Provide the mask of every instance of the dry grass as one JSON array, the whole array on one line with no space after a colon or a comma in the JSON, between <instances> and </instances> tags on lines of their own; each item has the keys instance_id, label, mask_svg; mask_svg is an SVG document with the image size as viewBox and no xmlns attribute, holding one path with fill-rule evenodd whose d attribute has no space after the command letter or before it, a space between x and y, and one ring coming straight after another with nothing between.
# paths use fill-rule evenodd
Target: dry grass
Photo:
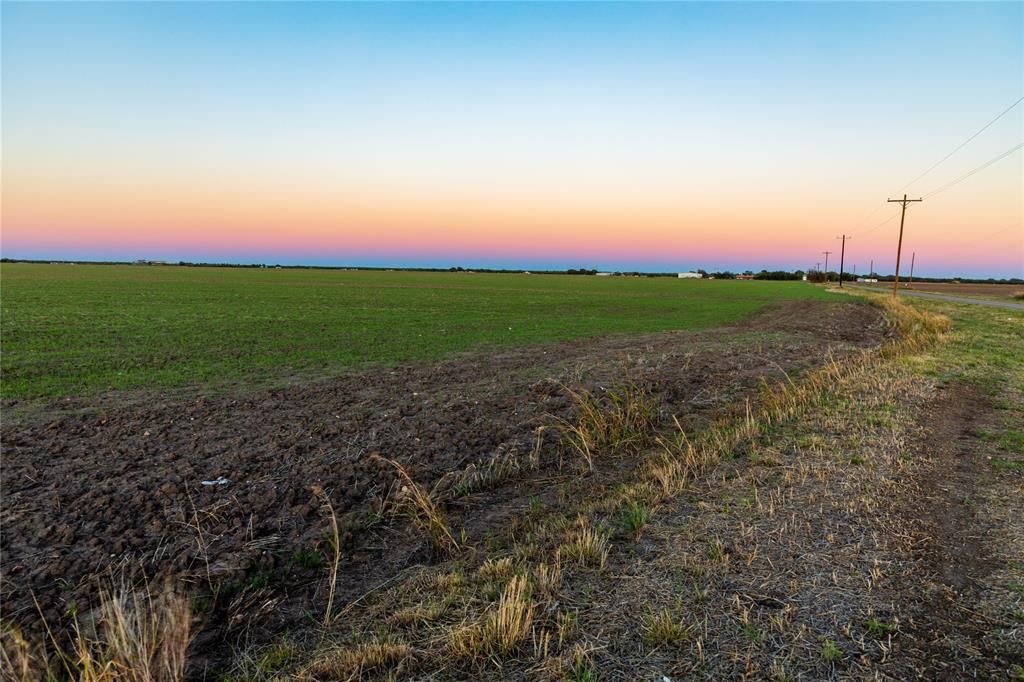
<instances>
[{"instance_id":1,"label":"dry grass","mask_svg":"<svg viewBox=\"0 0 1024 682\"><path fill-rule=\"evenodd\" d=\"M4 622L0 628L0 671L3 679L16 680L20 682L25 682L29 680L51 677L49 668L46 664L46 655L40 646L24 636L21 630L12 624Z\"/></svg>"},{"instance_id":2,"label":"dry grass","mask_svg":"<svg viewBox=\"0 0 1024 682\"><path fill-rule=\"evenodd\" d=\"M656 646L677 645L686 641L690 638L693 628L684 624L679 616L673 609L667 608L656 610L650 610L644 614L641 625L644 639L649 643Z\"/></svg>"},{"instance_id":3,"label":"dry grass","mask_svg":"<svg viewBox=\"0 0 1024 682\"><path fill-rule=\"evenodd\" d=\"M514 561L512 557L506 557L499 559L490 559L485 561L478 570L478 574L484 581L496 581L504 579L510 576L514 570Z\"/></svg>"},{"instance_id":4,"label":"dry grass","mask_svg":"<svg viewBox=\"0 0 1024 682\"><path fill-rule=\"evenodd\" d=\"M429 624L441 618L449 607L448 601L428 600L418 604L397 610L388 618L389 622L401 627L411 627Z\"/></svg>"},{"instance_id":5,"label":"dry grass","mask_svg":"<svg viewBox=\"0 0 1024 682\"><path fill-rule=\"evenodd\" d=\"M897 342L889 344L882 348L889 354L920 350L932 344L951 329L952 323L948 317L915 308L899 300L888 297L873 297L873 302L882 306L889 324L899 332L901 337Z\"/></svg>"},{"instance_id":6,"label":"dry grass","mask_svg":"<svg viewBox=\"0 0 1024 682\"><path fill-rule=\"evenodd\" d=\"M191 615L188 599L169 588L154 594L147 589L139 591L125 585L101 593L95 621L87 630L76 621L68 647L60 647L51 633L52 652L41 645L33 645L10 625L3 628L3 653L0 662L3 678L20 682L61 677L80 682L177 682L184 679L187 649L190 641Z\"/></svg>"},{"instance_id":7,"label":"dry grass","mask_svg":"<svg viewBox=\"0 0 1024 682\"><path fill-rule=\"evenodd\" d=\"M535 591L538 597L547 598L552 598L557 592L562 585L563 575L560 559L556 556L555 561L551 564L541 561L537 564L534 574L534 583Z\"/></svg>"},{"instance_id":8,"label":"dry grass","mask_svg":"<svg viewBox=\"0 0 1024 682\"><path fill-rule=\"evenodd\" d=\"M332 533L332 546L333 554L331 568L328 600L325 609L323 621L324 628L329 626L333 615L333 605L336 589L338 571L340 560L340 550L341 542L337 517L330 499L322 487L314 484L311 489L313 493L321 502L322 507L330 521Z\"/></svg>"},{"instance_id":9,"label":"dry grass","mask_svg":"<svg viewBox=\"0 0 1024 682\"><path fill-rule=\"evenodd\" d=\"M147 591L142 593L123 588L101 597L100 628L111 667L119 670L120 678L137 682L170 682L184 678L187 648L190 640L191 613L187 599L169 590L153 595ZM88 650L96 650L95 643Z\"/></svg>"},{"instance_id":10,"label":"dry grass","mask_svg":"<svg viewBox=\"0 0 1024 682\"><path fill-rule=\"evenodd\" d=\"M462 627L453 631L449 639L451 651L458 657L471 660L476 660L482 657L504 656L515 650L529 637L534 618L535 605L526 578L521 576L514 576L508 583L503 591L496 607L487 613L482 623Z\"/></svg>"},{"instance_id":11,"label":"dry grass","mask_svg":"<svg viewBox=\"0 0 1024 682\"><path fill-rule=\"evenodd\" d=\"M537 470L539 466L540 447L533 447L529 453L521 454L515 450L516 445L514 441L509 450L472 463L460 471L449 472L440 478L429 493L433 500L456 499L478 491L491 488L522 473ZM542 440L541 436L545 427L538 427L538 442Z\"/></svg>"},{"instance_id":12,"label":"dry grass","mask_svg":"<svg viewBox=\"0 0 1024 682\"><path fill-rule=\"evenodd\" d=\"M606 531L593 528L587 519L582 517L577 521L577 526L572 532L569 539L559 547L557 556L581 566L601 568L605 566L609 551L609 537Z\"/></svg>"},{"instance_id":13,"label":"dry grass","mask_svg":"<svg viewBox=\"0 0 1024 682\"><path fill-rule=\"evenodd\" d=\"M394 467L404 483L401 492L400 504L416 525L428 535L436 552L442 555L456 552L460 549L460 545L451 532L444 516L430 495L420 486L414 482L404 467L396 461L377 456Z\"/></svg>"},{"instance_id":14,"label":"dry grass","mask_svg":"<svg viewBox=\"0 0 1024 682\"><path fill-rule=\"evenodd\" d=\"M413 649L407 644L392 638L382 638L337 648L321 655L305 672L316 680L352 680L378 676L381 672L388 671L393 673L414 663Z\"/></svg>"},{"instance_id":15,"label":"dry grass","mask_svg":"<svg viewBox=\"0 0 1024 682\"><path fill-rule=\"evenodd\" d=\"M554 426L562 435L563 441L571 452L577 455L592 471L595 458L601 454L637 454L651 443L658 413L657 405L650 396L634 384L628 384L620 389L606 391L598 395L584 390L576 391L563 386L572 399L576 413L576 418L572 421L553 416Z\"/></svg>"}]
</instances>

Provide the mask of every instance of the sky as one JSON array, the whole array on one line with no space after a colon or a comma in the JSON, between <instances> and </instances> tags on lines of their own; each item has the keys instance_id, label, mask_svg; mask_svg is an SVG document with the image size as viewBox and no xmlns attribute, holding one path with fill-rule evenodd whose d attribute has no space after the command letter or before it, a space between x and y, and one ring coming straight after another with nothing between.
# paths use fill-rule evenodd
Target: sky
<instances>
[{"instance_id":1,"label":"sky","mask_svg":"<svg viewBox=\"0 0 1024 682\"><path fill-rule=\"evenodd\" d=\"M899 223L897 196L926 197L906 211L904 263L914 254L917 276L1024 277L1024 163L1020 149L946 189L941 188L1024 141L1023 102L923 177L912 181L1024 95L1024 3L244 3L2 3L2 218L0 253L7 258L109 260L145 259L331 265L509 267L656 271L794 269L835 263L846 233L846 270L893 272Z\"/></svg>"}]
</instances>

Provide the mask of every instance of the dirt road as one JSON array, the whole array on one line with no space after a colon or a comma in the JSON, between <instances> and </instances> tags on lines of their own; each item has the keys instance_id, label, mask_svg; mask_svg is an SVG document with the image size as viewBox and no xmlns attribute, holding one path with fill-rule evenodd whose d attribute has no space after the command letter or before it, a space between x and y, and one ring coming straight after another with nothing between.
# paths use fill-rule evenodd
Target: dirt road
<instances>
[{"instance_id":1,"label":"dirt road","mask_svg":"<svg viewBox=\"0 0 1024 682\"><path fill-rule=\"evenodd\" d=\"M958 303L976 304L986 306L1013 310L1024 311L1024 304L993 300L987 300L921 292L900 290L900 295L928 298ZM846 286L853 288L884 293L885 289L877 287L847 284Z\"/></svg>"}]
</instances>

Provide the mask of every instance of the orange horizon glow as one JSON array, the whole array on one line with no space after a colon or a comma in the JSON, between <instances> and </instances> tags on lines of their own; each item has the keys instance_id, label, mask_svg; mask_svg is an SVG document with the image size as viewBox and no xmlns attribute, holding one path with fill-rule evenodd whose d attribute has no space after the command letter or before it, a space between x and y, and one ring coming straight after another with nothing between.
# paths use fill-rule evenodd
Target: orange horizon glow
<instances>
[{"instance_id":1,"label":"orange horizon glow","mask_svg":"<svg viewBox=\"0 0 1024 682\"><path fill-rule=\"evenodd\" d=\"M846 263L892 270L897 226L896 205L878 206L1020 94L1022 36L1005 25L1022 14L1020 7L924 5L924 18L908 37L879 26L907 8L869 5L717 6L707 12L685 5L492 7L428 5L437 22L424 28L422 7L384 19L367 6L53 6L5 8L2 252L11 258L157 259L328 264L590 266L606 269L804 269L839 249L838 235L851 234ZM926 273L1024 276L1024 244L1021 153L1017 153L910 209L904 243ZM908 190L924 196L1024 138L1023 105ZM879 76L896 71L931 73L904 93ZM197 29L203 20L240 28L222 43ZM531 41L527 51L487 39L506 23L505 31ZM339 44L331 36L361 25L361 43ZM294 51L269 54L259 49L261 38L292 46ZM826 90L824 83L838 69L847 85ZM166 39L166 24L184 35L182 46ZM307 40L313 24L323 29L323 43ZM624 41L627 56L599 47ZM743 49L721 50L742 36ZM789 48L772 42L781 30Z\"/></svg>"}]
</instances>

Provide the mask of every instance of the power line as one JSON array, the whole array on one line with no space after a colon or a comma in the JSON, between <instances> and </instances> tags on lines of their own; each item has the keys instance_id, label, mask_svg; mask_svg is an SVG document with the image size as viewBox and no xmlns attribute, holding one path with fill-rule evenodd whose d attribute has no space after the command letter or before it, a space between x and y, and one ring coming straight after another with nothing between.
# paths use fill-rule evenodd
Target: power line
<instances>
[{"instance_id":1,"label":"power line","mask_svg":"<svg viewBox=\"0 0 1024 682\"><path fill-rule=\"evenodd\" d=\"M872 227L863 232L856 233L856 236L861 236L865 235L886 224L895 220L896 216L894 213L893 215L878 223Z\"/></svg>"},{"instance_id":2,"label":"power line","mask_svg":"<svg viewBox=\"0 0 1024 682\"><path fill-rule=\"evenodd\" d=\"M1024 102L1024 95L1015 101L960 144L907 184L900 191L902 192L926 176L932 171L947 160L1021 103ZM887 202L882 202L858 223L857 227L864 224L885 206ZM857 236L869 233L891 221L894 217L875 225L865 231L856 231L852 234ZM946 188L942 188L931 194L936 193ZM977 172L980 168L972 172Z\"/></svg>"},{"instance_id":3,"label":"power line","mask_svg":"<svg viewBox=\"0 0 1024 682\"><path fill-rule=\"evenodd\" d=\"M883 208L887 205L886 202L882 202L866 216L862 220L857 223L856 227L859 227L865 223Z\"/></svg>"},{"instance_id":4,"label":"power line","mask_svg":"<svg viewBox=\"0 0 1024 682\"><path fill-rule=\"evenodd\" d=\"M987 162L950 182L923 196L922 198L928 198L946 190L963 181L975 174L1024 147L1024 143L1019 144ZM863 236L893 221L897 216L894 214L864 231L855 233L854 236Z\"/></svg>"},{"instance_id":5,"label":"power line","mask_svg":"<svg viewBox=\"0 0 1024 682\"><path fill-rule=\"evenodd\" d=\"M1024 147L1024 143L1019 143L1014 147L954 180L923 196L923 198L928 198L946 190L965 180L976 173L981 171L1002 159L1019 150Z\"/></svg>"},{"instance_id":6,"label":"power line","mask_svg":"<svg viewBox=\"0 0 1024 682\"><path fill-rule=\"evenodd\" d=\"M1016 224L1005 227L979 238L971 240L949 248L961 249L981 242L986 241L992 237L1000 235L1013 229L1020 229L1022 224Z\"/></svg>"},{"instance_id":7,"label":"power line","mask_svg":"<svg viewBox=\"0 0 1024 682\"><path fill-rule=\"evenodd\" d=\"M906 189L927 175L978 136L1024 100L1024 96L1022 96L976 132L925 171L904 186L901 191Z\"/></svg>"}]
</instances>

